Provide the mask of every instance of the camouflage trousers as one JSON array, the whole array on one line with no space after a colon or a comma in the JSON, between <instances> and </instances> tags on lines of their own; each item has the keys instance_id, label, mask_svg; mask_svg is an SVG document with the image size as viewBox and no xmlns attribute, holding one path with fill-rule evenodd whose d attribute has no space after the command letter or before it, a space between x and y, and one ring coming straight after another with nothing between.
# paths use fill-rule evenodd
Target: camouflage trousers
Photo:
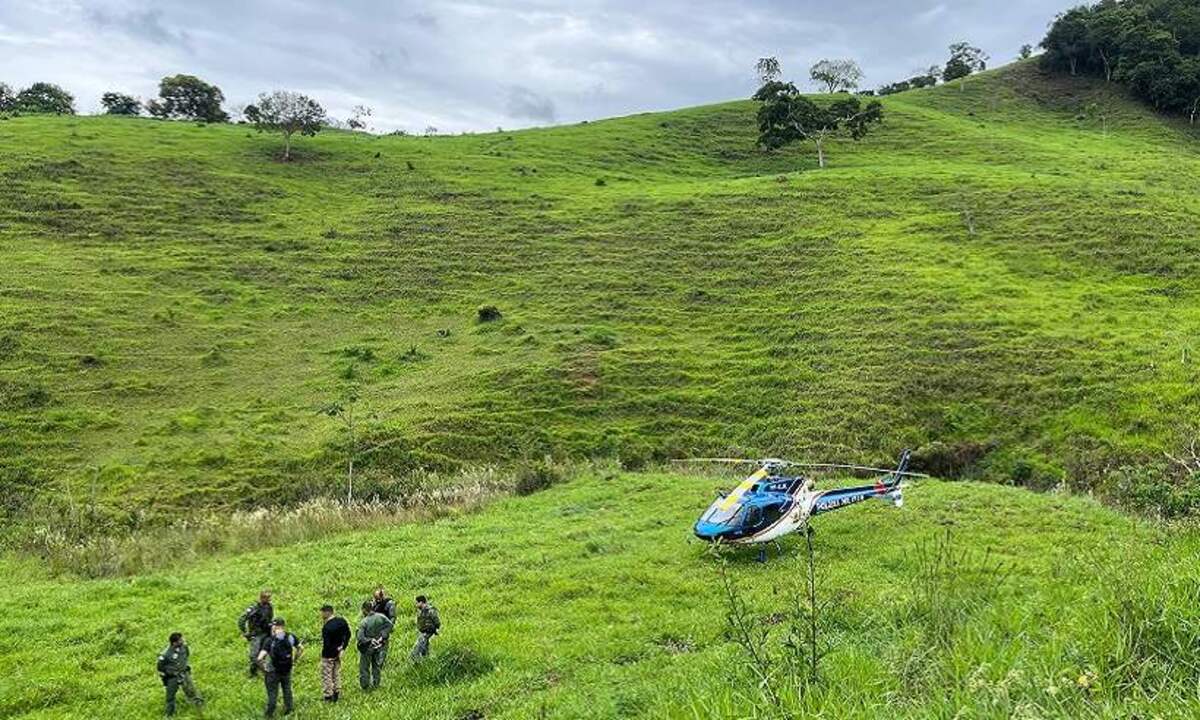
<instances>
[{"instance_id":1,"label":"camouflage trousers","mask_svg":"<svg viewBox=\"0 0 1200 720\"><path fill-rule=\"evenodd\" d=\"M182 689L187 699L193 704L198 706L203 704L203 700L199 695L191 678L190 671L177 675L172 675L167 677L164 684L166 695L166 704L165 711L167 715L174 715L176 708L176 698L178 691Z\"/></svg>"},{"instance_id":2,"label":"camouflage trousers","mask_svg":"<svg viewBox=\"0 0 1200 720\"><path fill-rule=\"evenodd\" d=\"M332 658L326 658L322 657L320 663L320 671L322 688L324 697L328 698L340 693L341 687L341 667L342 661L340 657Z\"/></svg>"}]
</instances>

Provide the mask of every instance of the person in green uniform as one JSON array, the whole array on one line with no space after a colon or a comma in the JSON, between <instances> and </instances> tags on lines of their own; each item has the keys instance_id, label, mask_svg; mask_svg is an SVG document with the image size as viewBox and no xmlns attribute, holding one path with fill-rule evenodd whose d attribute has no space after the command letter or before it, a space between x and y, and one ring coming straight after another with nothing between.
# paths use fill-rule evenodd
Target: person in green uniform
<instances>
[{"instance_id":1,"label":"person in green uniform","mask_svg":"<svg viewBox=\"0 0 1200 720\"><path fill-rule=\"evenodd\" d=\"M248 643L249 669L249 674L252 678L258 672L258 657L265 642L270 638L272 630L271 624L274 617L274 611L271 601L272 593L264 589L260 594L258 602L248 607L239 618L238 623L239 630Z\"/></svg>"},{"instance_id":2,"label":"person in green uniform","mask_svg":"<svg viewBox=\"0 0 1200 720\"><path fill-rule=\"evenodd\" d=\"M381 673L386 656L386 646L388 638L394 626L387 616L375 610L374 604L370 601L365 601L362 605L362 619L357 630L356 645L359 652L359 678L361 689L369 691L379 686Z\"/></svg>"},{"instance_id":3,"label":"person in green uniform","mask_svg":"<svg viewBox=\"0 0 1200 720\"><path fill-rule=\"evenodd\" d=\"M196 689L191 677L190 652L181 632L172 632L169 637L169 644L158 657L157 669L165 689L166 697L165 713L169 716L174 715L176 710L176 697L181 688L189 702L198 707L203 706L203 700Z\"/></svg>"},{"instance_id":4,"label":"person in green uniform","mask_svg":"<svg viewBox=\"0 0 1200 720\"><path fill-rule=\"evenodd\" d=\"M416 623L418 634L417 640L409 656L415 663L428 657L431 638L439 632L441 624L437 609L429 603L427 598L423 595L418 595L415 600L417 610Z\"/></svg>"}]
</instances>

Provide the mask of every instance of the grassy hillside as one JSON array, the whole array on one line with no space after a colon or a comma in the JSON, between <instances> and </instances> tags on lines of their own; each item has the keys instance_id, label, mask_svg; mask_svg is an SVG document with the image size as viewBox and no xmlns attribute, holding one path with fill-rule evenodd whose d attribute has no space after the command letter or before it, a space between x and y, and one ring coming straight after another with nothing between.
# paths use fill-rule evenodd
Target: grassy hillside
<instances>
[{"instance_id":1,"label":"grassy hillside","mask_svg":"<svg viewBox=\"0 0 1200 720\"><path fill-rule=\"evenodd\" d=\"M720 565L687 531L720 480L655 474L584 478L533 496L499 502L477 514L356 534L121 580L69 581L47 578L34 564L3 561L0 571L27 579L0 587L0 715L10 718L157 717L162 699L152 663L168 632L179 628L190 638L196 680L209 699L207 717L252 717L261 710L261 684L246 679L235 617L263 585L276 589L276 609L303 639L316 637L316 607L329 599L348 609L382 580L402 599L426 591L438 605L446 627L429 664L417 670L397 657L386 672L384 689L367 698L353 688L336 711L321 706L314 654L297 667L300 716L313 718L384 717L409 718L746 718L767 716L725 627ZM786 706L819 717L990 718L1192 718L1200 709L1194 689L1200 678L1200 635L1194 608L1200 569L1194 533L1165 534L1085 500L992 485L930 482L912 488L902 511L872 503L819 518L815 537L821 598L831 602L821 625L833 652L822 662L822 684ZM730 558L727 572L758 623L778 623L803 585L803 543L791 537L783 555L760 566L749 552ZM955 562L932 562L934 547L949 531Z\"/></svg>"},{"instance_id":2,"label":"grassy hillside","mask_svg":"<svg viewBox=\"0 0 1200 720\"><path fill-rule=\"evenodd\" d=\"M557 128L438 138L374 137L332 131L300 143L301 162L279 164L277 139L236 127L100 118L16 118L0 123L0 482L10 517L40 503L72 508L87 502L99 527L130 528L189 507L284 502L330 491L344 455L340 425L317 411L357 386L363 443L378 449L362 460L364 488L389 492L411 468L520 461L545 455L619 456L628 464L687 453L745 452L872 460L937 441L969 457L993 447L971 470L979 476L1038 485L1100 483L1104 471L1181 445L1199 408L1195 343L1200 315L1196 221L1200 203L1200 145L1186 128L1161 120L1103 86L1043 78L1023 64L949 87L886 98L886 126L860 144L838 143L824 172L805 147L769 156L754 150L753 105L741 102ZM475 310L486 303L501 309L503 321L479 324ZM1103 108L1104 121L1082 114L1093 101Z\"/></svg>"}]
</instances>

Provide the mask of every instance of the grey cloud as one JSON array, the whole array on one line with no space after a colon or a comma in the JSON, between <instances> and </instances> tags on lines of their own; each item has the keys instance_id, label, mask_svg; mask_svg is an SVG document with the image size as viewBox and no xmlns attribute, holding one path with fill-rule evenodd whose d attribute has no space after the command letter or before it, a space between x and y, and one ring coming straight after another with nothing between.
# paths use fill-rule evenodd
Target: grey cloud
<instances>
[{"instance_id":1,"label":"grey cloud","mask_svg":"<svg viewBox=\"0 0 1200 720\"><path fill-rule=\"evenodd\" d=\"M378 129L438 127L451 132L580 120L730 100L753 92L753 62L762 55L778 55L788 78L807 85L807 67L822 57L854 57L866 71L865 88L910 76L913 68L944 62L949 43L966 39L988 51L996 65L1014 58L1021 44L1040 41L1051 18L1075 0L1010 0L1000 7L992 0L845 0L837 4L813 0L556 0L340 0L152 0L66 0L60 3L0 2L0 51L6 83L21 85L42 79L59 83L78 94L83 108L113 87L150 96L163 74L189 71L221 86L232 104L249 101L261 91L282 88L299 90L320 100L335 116L344 117L359 102L375 108L374 124ZM120 32L123 43L103 35Z\"/></svg>"},{"instance_id":2,"label":"grey cloud","mask_svg":"<svg viewBox=\"0 0 1200 720\"><path fill-rule=\"evenodd\" d=\"M540 95L525 87L514 86L507 92L506 111L513 118L530 120L547 123L553 122L556 117L556 111L554 103L550 98Z\"/></svg>"},{"instance_id":3,"label":"grey cloud","mask_svg":"<svg viewBox=\"0 0 1200 720\"><path fill-rule=\"evenodd\" d=\"M166 26L163 20L163 13L156 9L134 10L126 12L111 12L97 8L86 11L86 17L94 26L104 29L114 29L137 39L146 40L153 44L175 46L186 48L189 46L189 36L185 31L173 30Z\"/></svg>"}]
</instances>

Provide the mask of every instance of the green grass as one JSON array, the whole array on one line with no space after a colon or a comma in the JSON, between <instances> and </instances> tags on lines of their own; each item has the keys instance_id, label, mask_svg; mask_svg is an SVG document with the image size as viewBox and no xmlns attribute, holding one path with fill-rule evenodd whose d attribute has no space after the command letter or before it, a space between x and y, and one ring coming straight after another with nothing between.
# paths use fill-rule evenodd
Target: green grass
<instances>
[{"instance_id":1,"label":"green grass","mask_svg":"<svg viewBox=\"0 0 1200 720\"><path fill-rule=\"evenodd\" d=\"M947 87L886 98L887 123L862 143L836 143L824 172L806 147L771 155L754 150L754 106L741 102L545 129L438 138L378 137L330 131L298 143L299 162L277 163L280 141L244 128L125 119L21 117L0 122L0 478L9 519L89 502L99 529L121 533L192 509L294 501L333 491L344 456L338 425L316 411L357 384L368 442L385 446L362 462L365 486L384 492L412 469L559 457L621 457L626 464L691 453L765 453L875 462L935 441L994 447L971 471L976 478L1088 487L1104 483L1103 471L1177 448L1195 430L1200 286L1195 221L1200 205L1200 145L1187 127L1159 118L1101 84L1042 77L1026 63ZM1079 114L1093 100L1108 108L1107 131ZM477 324L476 309L496 305L504 320Z\"/></svg>"},{"instance_id":2,"label":"green grass","mask_svg":"<svg viewBox=\"0 0 1200 720\"><path fill-rule=\"evenodd\" d=\"M366 698L354 687L335 711L320 704L315 654L296 668L300 717L464 718L472 709L494 718L768 718L725 630L719 564L689 533L690 524L723 481L693 476L612 474L588 476L527 497L502 500L475 514L356 533L119 580L74 581L51 578L31 561L3 560L0 570L23 581L0 588L0 715L12 718L157 717L162 693L152 664L168 633L178 628L190 638L196 681L210 702L205 717L251 717L261 710L262 684L246 679L235 617L263 586L275 589L277 610L303 639L317 634L316 607L328 600L347 610L382 581L401 599L427 592L445 621L430 664L417 670L401 660L412 631L401 632L381 691ZM871 503L818 518L816 540L820 596L836 600L821 623L834 651L821 664L821 683L788 707L806 717L1001 718L1190 718L1200 711L1195 689L1200 677L1195 601L1200 574L1195 533L1167 533L1084 499L985 484L928 482L910 488L904 509ZM785 610L804 573L802 542L789 538L783 555L760 566L749 551L730 558L729 573L761 622ZM930 584L921 554L948 531L965 564ZM978 576L986 555L1006 569L1003 575Z\"/></svg>"}]
</instances>

